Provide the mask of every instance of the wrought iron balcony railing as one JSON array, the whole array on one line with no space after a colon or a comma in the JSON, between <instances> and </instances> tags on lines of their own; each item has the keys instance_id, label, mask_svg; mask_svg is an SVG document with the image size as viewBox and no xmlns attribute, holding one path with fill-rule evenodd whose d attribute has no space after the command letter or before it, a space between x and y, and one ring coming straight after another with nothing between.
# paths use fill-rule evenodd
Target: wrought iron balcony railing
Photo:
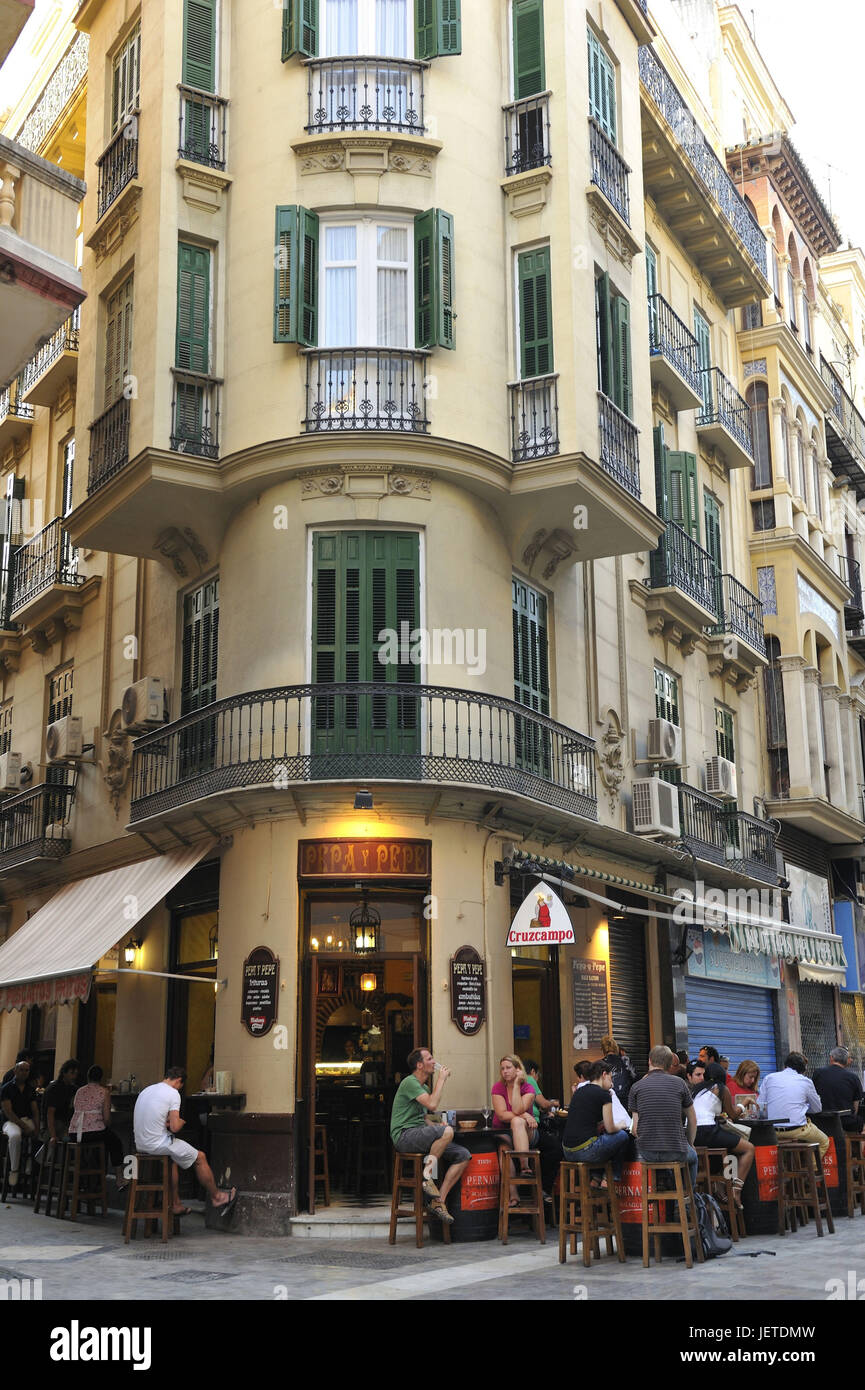
<instances>
[{"instance_id":1,"label":"wrought iron balcony railing","mask_svg":"<svg viewBox=\"0 0 865 1390\"><path fill-rule=\"evenodd\" d=\"M131 821L137 822L229 789L285 787L292 783L386 780L474 786L517 795L597 820L594 741L509 699L456 689L415 685L345 684L286 687L249 693L222 700L136 740L133 753Z\"/></svg>"},{"instance_id":2,"label":"wrought iron balcony railing","mask_svg":"<svg viewBox=\"0 0 865 1390\"><path fill-rule=\"evenodd\" d=\"M718 367L702 368L700 389L704 405L697 415L697 426L720 424L737 442L745 453L753 459L753 444L751 426L750 407Z\"/></svg>"},{"instance_id":3,"label":"wrought iron balcony railing","mask_svg":"<svg viewBox=\"0 0 865 1390\"><path fill-rule=\"evenodd\" d=\"M598 187L626 223L630 226L629 191L628 177L631 170L612 143L595 120L589 116L591 171L591 182Z\"/></svg>"},{"instance_id":4,"label":"wrought iron balcony railing","mask_svg":"<svg viewBox=\"0 0 865 1390\"><path fill-rule=\"evenodd\" d=\"M652 48L642 45L639 50L639 68L641 81L655 106L671 128L681 150L698 179L717 204L728 225L733 231L765 279L767 272L767 256L765 236L732 181L726 169L709 144L686 103Z\"/></svg>"},{"instance_id":5,"label":"wrought iron balcony railing","mask_svg":"<svg viewBox=\"0 0 865 1390\"><path fill-rule=\"evenodd\" d=\"M226 137L227 99L203 92L183 84L177 84L180 95L178 157L222 171L226 169Z\"/></svg>"},{"instance_id":6,"label":"wrought iron balcony railing","mask_svg":"<svg viewBox=\"0 0 865 1390\"><path fill-rule=\"evenodd\" d=\"M733 854L727 856L732 868L741 865L750 876L776 885L778 878L776 854L777 822L762 820L735 809L724 812L727 838L727 843Z\"/></svg>"},{"instance_id":7,"label":"wrought iron balcony railing","mask_svg":"<svg viewBox=\"0 0 865 1390\"><path fill-rule=\"evenodd\" d=\"M355 131L374 130L424 135L424 63L405 59L366 57L337 57L311 60L308 65L309 76L307 132L312 134L329 131Z\"/></svg>"},{"instance_id":8,"label":"wrought iron balcony railing","mask_svg":"<svg viewBox=\"0 0 865 1390\"><path fill-rule=\"evenodd\" d=\"M22 401L21 397L22 391L21 378L15 378L10 385L0 390L0 425L9 417L26 421L32 421L34 417L34 407Z\"/></svg>"},{"instance_id":9,"label":"wrought iron balcony railing","mask_svg":"<svg viewBox=\"0 0 865 1390\"><path fill-rule=\"evenodd\" d=\"M15 554L11 610L13 617L43 591L55 585L78 587L84 583L84 577L78 573L78 551L71 545L68 533L61 518L55 518L32 539L17 549Z\"/></svg>"},{"instance_id":10,"label":"wrought iron balcony railing","mask_svg":"<svg viewBox=\"0 0 865 1390\"><path fill-rule=\"evenodd\" d=\"M135 111L114 136L98 160L97 219L101 218L129 183L138 175L138 125L139 115Z\"/></svg>"},{"instance_id":11,"label":"wrought iron balcony railing","mask_svg":"<svg viewBox=\"0 0 865 1390\"><path fill-rule=\"evenodd\" d=\"M651 588L674 587L678 589L717 617L716 567L710 554L705 550L675 522L669 522L657 548L651 555Z\"/></svg>"},{"instance_id":12,"label":"wrought iron balcony railing","mask_svg":"<svg viewBox=\"0 0 865 1390\"><path fill-rule=\"evenodd\" d=\"M763 606L760 600L731 574L719 574L716 578L718 623L713 631L716 635L731 634L744 640L762 656L766 656Z\"/></svg>"},{"instance_id":13,"label":"wrought iron balcony railing","mask_svg":"<svg viewBox=\"0 0 865 1390\"><path fill-rule=\"evenodd\" d=\"M604 469L634 497L639 500L640 494L638 428L604 393L598 391L600 449L600 461Z\"/></svg>"},{"instance_id":14,"label":"wrought iron balcony railing","mask_svg":"<svg viewBox=\"0 0 865 1390\"><path fill-rule=\"evenodd\" d=\"M648 297L650 357L663 356L686 381L697 394L702 394L701 371L699 364L699 346L696 338L661 295L656 294Z\"/></svg>"},{"instance_id":15,"label":"wrought iron balcony railing","mask_svg":"<svg viewBox=\"0 0 865 1390\"><path fill-rule=\"evenodd\" d=\"M551 93L545 92L504 106L505 132L505 175L509 176L551 164L549 103Z\"/></svg>"},{"instance_id":16,"label":"wrought iron balcony railing","mask_svg":"<svg viewBox=\"0 0 865 1390\"><path fill-rule=\"evenodd\" d=\"M130 401L122 396L90 426L90 443L88 495L94 493L127 464L129 457Z\"/></svg>"},{"instance_id":17,"label":"wrought iron balcony railing","mask_svg":"<svg viewBox=\"0 0 865 1390\"><path fill-rule=\"evenodd\" d=\"M682 783L678 786L680 818L680 830L682 839L698 847L697 857L724 864L726 860L727 837L724 807L716 798L686 783Z\"/></svg>"},{"instance_id":18,"label":"wrought iron balcony railing","mask_svg":"<svg viewBox=\"0 0 865 1390\"><path fill-rule=\"evenodd\" d=\"M346 348L342 349L314 349L307 352L306 409L303 425L306 432L376 430L395 432L426 433L430 427L426 407L425 379L427 352L393 348Z\"/></svg>"},{"instance_id":19,"label":"wrought iron balcony railing","mask_svg":"<svg viewBox=\"0 0 865 1390\"><path fill-rule=\"evenodd\" d=\"M29 150L38 153L48 135L64 111L86 81L89 49L89 35L80 31L75 36L53 73L41 89L39 96L15 138L17 142Z\"/></svg>"},{"instance_id":20,"label":"wrought iron balcony railing","mask_svg":"<svg viewBox=\"0 0 865 1390\"><path fill-rule=\"evenodd\" d=\"M863 607L863 597L860 565L858 561L847 556L838 556L840 575L851 591L851 599L844 604L845 622L845 627L852 630L865 614L865 607Z\"/></svg>"},{"instance_id":21,"label":"wrought iron balcony railing","mask_svg":"<svg viewBox=\"0 0 865 1390\"><path fill-rule=\"evenodd\" d=\"M681 836L695 851L697 858L723 865L769 883L778 883L775 850L777 827L775 822L763 821L738 810L734 805L726 806L716 798L687 784L679 784L679 799Z\"/></svg>"},{"instance_id":22,"label":"wrought iron balcony railing","mask_svg":"<svg viewBox=\"0 0 865 1390\"><path fill-rule=\"evenodd\" d=\"M51 365L65 352L78 352L79 346L80 308L76 309L70 317L50 338L29 361L25 367L20 380L22 392L26 392Z\"/></svg>"},{"instance_id":23,"label":"wrought iron balcony railing","mask_svg":"<svg viewBox=\"0 0 865 1390\"><path fill-rule=\"evenodd\" d=\"M175 451L213 459L219 458L219 428L221 380L209 376L173 368L172 421L170 447Z\"/></svg>"},{"instance_id":24,"label":"wrought iron balcony railing","mask_svg":"<svg viewBox=\"0 0 865 1390\"><path fill-rule=\"evenodd\" d=\"M865 420L829 363L821 354L820 365L822 378L832 391L833 403L829 418L847 445L858 457L861 466L865 466Z\"/></svg>"},{"instance_id":25,"label":"wrought iron balcony railing","mask_svg":"<svg viewBox=\"0 0 865 1390\"><path fill-rule=\"evenodd\" d=\"M69 853L71 842L68 824L75 798L75 771L65 771L65 782L42 784L5 799L0 804L0 871L11 868L17 864L44 858L60 858Z\"/></svg>"},{"instance_id":26,"label":"wrought iron balcony railing","mask_svg":"<svg viewBox=\"0 0 865 1390\"><path fill-rule=\"evenodd\" d=\"M518 381L509 385L511 420L512 461L519 462L557 454L559 449L557 374Z\"/></svg>"}]
</instances>

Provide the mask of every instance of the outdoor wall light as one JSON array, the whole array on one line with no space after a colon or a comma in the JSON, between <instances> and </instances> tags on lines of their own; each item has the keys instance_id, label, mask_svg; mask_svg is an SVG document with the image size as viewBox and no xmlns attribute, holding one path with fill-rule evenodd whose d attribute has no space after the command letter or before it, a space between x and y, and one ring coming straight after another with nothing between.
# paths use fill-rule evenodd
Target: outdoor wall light
<instances>
[{"instance_id":1,"label":"outdoor wall light","mask_svg":"<svg viewBox=\"0 0 865 1390\"><path fill-rule=\"evenodd\" d=\"M377 976L373 973L366 973L361 976L360 985L361 990L365 992L375 992L378 983Z\"/></svg>"},{"instance_id":2,"label":"outdoor wall light","mask_svg":"<svg viewBox=\"0 0 865 1390\"><path fill-rule=\"evenodd\" d=\"M124 957L127 965L134 965L137 951L141 949L142 943L138 940L131 937L124 948Z\"/></svg>"},{"instance_id":3,"label":"outdoor wall light","mask_svg":"<svg viewBox=\"0 0 865 1390\"><path fill-rule=\"evenodd\" d=\"M209 938L210 957L214 960L218 960L218 920L212 928L209 934Z\"/></svg>"},{"instance_id":4,"label":"outdoor wall light","mask_svg":"<svg viewBox=\"0 0 865 1390\"><path fill-rule=\"evenodd\" d=\"M354 810L372 810L374 807L373 794L364 788L356 792L354 800Z\"/></svg>"}]
</instances>

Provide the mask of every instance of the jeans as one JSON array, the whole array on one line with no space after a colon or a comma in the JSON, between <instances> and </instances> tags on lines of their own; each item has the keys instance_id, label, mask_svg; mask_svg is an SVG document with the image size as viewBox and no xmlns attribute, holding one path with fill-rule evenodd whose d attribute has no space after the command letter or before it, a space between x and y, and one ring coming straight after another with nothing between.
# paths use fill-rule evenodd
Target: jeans
<instances>
[{"instance_id":1,"label":"jeans","mask_svg":"<svg viewBox=\"0 0 865 1390\"><path fill-rule=\"evenodd\" d=\"M603 1134L588 1147L580 1149L571 1149L563 1146L563 1153L566 1161L603 1165L609 1162L612 1166L614 1180L618 1182L622 1178L623 1164L623 1151L630 1139L629 1131L619 1131L613 1134Z\"/></svg>"},{"instance_id":2,"label":"jeans","mask_svg":"<svg viewBox=\"0 0 865 1390\"><path fill-rule=\"evenodd\" d=\"M695 1150L689 1143L685 1154L679 1151L673 1151L643 1150L638 1144L639 1160L647 1162L660 1162L687 1161L690 1172L692 1190L696 1190L697 1182L698 1158Z\"/></svg>"}]
</instances>

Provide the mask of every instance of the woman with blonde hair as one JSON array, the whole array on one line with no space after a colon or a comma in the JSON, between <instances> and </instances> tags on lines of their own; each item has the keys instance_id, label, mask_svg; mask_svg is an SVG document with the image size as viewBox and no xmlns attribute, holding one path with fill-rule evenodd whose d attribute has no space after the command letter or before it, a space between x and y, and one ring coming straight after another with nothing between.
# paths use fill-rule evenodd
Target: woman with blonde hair
<instances>
[{"instance_id":1,"label":"woman with blonde hair","mask_svg":"<svg viewBox=\"0 0 865 1390\"><path fill-rule=\"evenodd\" d=\"M493 1128L497 1130L509 1129L512 1147L517 1155L538 1147L538 1125L533 1112L535 1092L528 1082L522 1060L514 1054L506 1054L500 1061L500 1080L492 1086L491 1092L494 1110ZM527 1161L518 1159L522 1176L531 1176L531 1169ZM511 1205L516 1205L517 1198L513 1196Z\"/></svg>"},{"instance_id":2,"label":"woman with blonde hair","mask_svg":"<svg viewBox=\"0 0 865 1390\"><path fill-rule=\"evenodd\" d=\"M612 1088L622 1105L627 1108L630 1089L636 1078L636 1073L627 1055L611 1033L601 1038L602 1059L612 1075Z\"/></svg>"}]
</instances>

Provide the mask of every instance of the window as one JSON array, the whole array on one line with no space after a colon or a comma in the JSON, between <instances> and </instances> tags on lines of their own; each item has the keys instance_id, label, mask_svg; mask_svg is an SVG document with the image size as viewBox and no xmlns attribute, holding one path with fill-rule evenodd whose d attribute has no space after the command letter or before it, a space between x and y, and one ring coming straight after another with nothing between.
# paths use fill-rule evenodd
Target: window
<instances>
[{"instance_id":1,"label":"window","mask_svg":"<svg viewBox=\"0 0 865 1390\"><path fill-rule=\"evenodd\" d=\"M183 623L180 716L190 714L211 704L217 698L217 676L219 621L219 579L214 578L187 595L183 602ZM206 772L212 767L215 755L217 733L215 720L206 719L195 722L181 731L178 750L180 777L189 777Z\"/></svg>"},{"instance_id":2,"label":"window","mask_svg":"<svg viewBox=\"0 0 865 1390\"><path fill-rule=\"evenodd\" d=\"M746 331L758 329L762 326L762 302L757 302L743 307L741 318L742 329Z\"/></svg>"},{"instance_id":3,"label":"window","mask_svg":"<svg viewBox=\"0 0 865 1390\"><path fill-rule=\"evenodd\" d=\"M772 468L768 406L768 386L763 382L754 382L747 388L746 399L750 408L751 428L754 450L753 482L752 486L756 489L772 486Z\"/></svg>"},{"instance_id":4,"label":"window","mask_svg":"<svg viewBox=\"0 0 865 1390\"><path fill-rule=\"evenodd\" d=\"M803 333L806 350L810 355L813 351L811 329L811 320L810 307L806 290L803 288L802 297L802 313Z\"/></svg>"},{"instance_id":5,"label":"window","mask_svg":"<svg viewBox=\"0 0 865 1390\"><path fill-rule=\"evenodd\" d=\"M16 476L11 472L6 475L5 499L3 504L2 571L0 571L0 630L8 630L12 627L11 612L16 547L21 544L21 504L25 491L25 480Z\"/></svg>"},{"instance_id":6,"label":"window","mask_svg":"<svg viewBox=\"0 0 865 1390\"><path fill-rule=\"evenodd\" d=\"M111 131L112 137L139 108L140 96L140 24L131 33L114 59L112 82L112 124Z\"/></svg>"},{"instance_id":7,"label":"window","mask_svg":"<svg viewBox=\"0 0 865 1390\"><path fill-rule=\"evenodd\" d=\"M657 507L659 515L669 522L674 522L696 541L700 541L699 502L699 492L696 455L683 451L670 450L664 445L662 426L657 426L654 432Z\"/></svg>"},{"instance_id":8,"label":"window","mask_svg":"<svg viewBox=\"0 0 865 1390\"><path fill-rule=\"evenodd\" d=\"M732 711L720 704L716 703L715 708L715 738L717 755L735 764L734 717Z\"/></svg>"},{"instance_id":9,"label":"window","mask_svg":"<svg viewBox=\"0 0 865 1390\"><path fill-rule=\"evenodd\" d=\"M302 57L375 56L385 58L415 58L425 60L438 56L459 54L461 50L461 0L399 0L283 0L282 59L286 61L297 54Z\"/></svg>"},{"instance_id":10,"label":"window","mask_svg":"<svg viewBox=\"0 0 865 1390\"><path fill-rule=\"evenodd\" d=\"M776 308L780 311L781 307L780 268L778 253L774 245L771 248L771 260L773 291Z\"/></svg>"},{"instance_id":11,"label":"window","mask_svg":"<svg viewBox=\"0 0 865 1390\"><path fill-rule=\"evenodd\" d=\"M752 503L753 529L759 532L774 529L776 524L774 498Z\"/></svg>"},{"instance_id":12,"label":"window","mask_svg":"<svg viewBox=\"0 0 865 1390\"><path fill-rule=\"evenodd\" d=\"M53 723L71 714L72 709L74 678L74 667L69 665L49 678L48 724Z\"/></svg>"},{"instance_id":13,"label":"window","mask_svg":"<svg viewBox=\"0 0 865 1390\"><path fill-rule=\"evenodd\" d=\"M789 322L794 331L798 331L796 307L796 298L795 283L792 268L788 266L786 278Z\"/></svg>"},{"instance_id":14,"label":"window","mask_svg":"<svg viewBox=\"0 0 865 1390\"><path fill-rule=\"evenodd\" d=\"M823 503L821 483L821 472L818 459L817 449L812 444L811 453L811 465L813 485L814 501L814 509L815 513L822 523L823 517Z\"/></svg>"},{"instance_id":15,"label":"window","mask_svg":"<svg viewBox=\"0 0 865 1390\"><path fill-rule=\"evenodd\" d=\"M63 447L63 466L61 508L60 515L65 519L73 509L74 467L75 455L75 440L72 436ZM74 582L73 577L77 568L78 550L72 546L68 532L64 529L61 534L61 572L64 582Z\"/></svg>"},{"instance_id":16,"label":"window","mask_svg":"<svg viewBox=\"0 0 865 1390\"><path fill-rule=\"evenodd\" d=\"M320 231L322 327L320 346L327 347L374 346L404 348L410 345L410 288L412 281L412 241L410 224L384 223L377 221L323 226Z\"/></svg>"},{"instance_id":17,"label":"window","mask_svg":"<svg viewBox=\"0 0 865 1390\"><path fill-rule=\"evenodd\" d=\"M630 419L633 409L633 397L630 328L630 306L628 301L613 288L608 273L596 274L596 339L598 388Z\"/></svg>"},{"instance_id":18,"label":"window","mask_svg":"<svg viewBox=\"0 0 865 1390\"><path fill-rule=\"evenodd\" d=\"M171 443L172 448L198 452L214 442L208 410L209 400L207 384L194 379L193 374L208 375L210 371L211 273L211 252L206 248L181 242L178 249L178 268L174 398Z\"/></svg>"},{"instance_id":19,"label":"window","mask_svg":"<svg viewBox=\"0 0 865 1390\"><path fill-rule=\"evenodd\" d=\"M512 581L512 615L514 671L514 698L516 702L544 715L550 713L549 692L547 599L516 576ZM548 734L537 726L518 719L515 723L516 754L519 766L531 768L540 775L549 775L550 749Z\"/></svg>"},{"instance_id":20,"label":"window","mask_svg":"<svg viewBox=\"0 0 865 1390\"><path fill-rule=\"evenodd\" d=\"M704 490L705 547L712 559L719 576L723 570L721 531L721 509L717 498L711 493Z\"/></svg>"},{"instance_id":21,"label":"window","mask_svg":"<svg viewBox=\"0 0 865 1390\"><path fill-rule=\"evenodd\" d=\"M792 485L790 448L789 431L789 424L785 416L782 413L781 422L782 450L782 459L784 478Z\"/></svg>"},{"instance_id":22,"label":"window","mask_svg":"<svg viewBox=\"0 0 865 1390\"><path fill-rule=\"evenodd\" d=\"M13 704L11 700L3 703L0 707L0 756L10 751L12 746L12 730Z\"/></svg>"},{"instance_id":23,"label":"window","mask_svg":"<svg viewBox=\"0 0 865 1390\"><path fill-rule=\"evenodd\" d=\"M526 380L551 374L554 370L550 249L548 245L535 250L519 253L517 261L518 298L517 302L518 344L521 380Z\"/></svg>"},{"instance_id":24,"label":"window","mask_svg":"<svg viewBox=\"0 0 865 1390\"><path fill-rule=\"evenodd\" d=\"M131 365L133 321L133 275L107 300L106 311L105 366L104 375L104 404L106 408L112 405L123 395Z\"/></svg>"},{"instance_id":25,"label":"window","mask_svg":"<svg viewBox=\"0 0 865 1390\"><path fill-rule=\"evenodd\" d=\"M602 47L593 31L588 29L589 108L589 113L613 145L617 145L617 120L615 70L612 62Z\"/></svg>"},{"instance_id":26,"label":"window","mask_svg":"<svg viewBox=\"0 0 865 1390\"><path fill-rule=\"evenodd\" d=\"M794 494L798 496L805 501L807 497L807 481L805 464L804 443L801 427L796 429L796 447L798 467L798 478L794 486Z\"/></svg>"},{"instance_id":27,"label":"window","mask_svg":"<svg viewBox=\"0 0 865 1390\"><path fill-rule=\"evenodd\" d=\"M698 345L698 365L701 372L701 389L703 401L703 409L709 416L713 414L713 397L711 373L712 361L710 325L701 312L695 307L694 312L694 332Z\"/></svg>"},{"instance_id":28,"label":"window","mask_svg":"<svg viewBox=\"0 0 865 1390\"><path fill-rule=\"evenodd\" d=\"M654 672L655 706L657 718L664 719L680 728L679 699L679 685L677 677L663 668L656 666ZM678 785L682 780L682 768L661 767L660 772L661 779Z\"/></svg>"},{"instance_id":29,"label":"window","mask_svg":"<svg viewBox=\"0 0 865 1390\"><path fill-rule=\"evenodd\" d=\"M645 250L646 277L647 287L647 295L651 300L658 292L658 279L657 256L654 250L649 243L645 243Z\"/></svg>"},{"instance_id":30,"label":"window","mask_svg":"<svg viewBox=\"0 0 865 1390\"><path fill-rule=\"evenodd\" d=\"M513 0L512 11L513 41L513 98L518 101L543 92L545 88L544 31L543 0Z\"/></svg>"}]
</instances>

